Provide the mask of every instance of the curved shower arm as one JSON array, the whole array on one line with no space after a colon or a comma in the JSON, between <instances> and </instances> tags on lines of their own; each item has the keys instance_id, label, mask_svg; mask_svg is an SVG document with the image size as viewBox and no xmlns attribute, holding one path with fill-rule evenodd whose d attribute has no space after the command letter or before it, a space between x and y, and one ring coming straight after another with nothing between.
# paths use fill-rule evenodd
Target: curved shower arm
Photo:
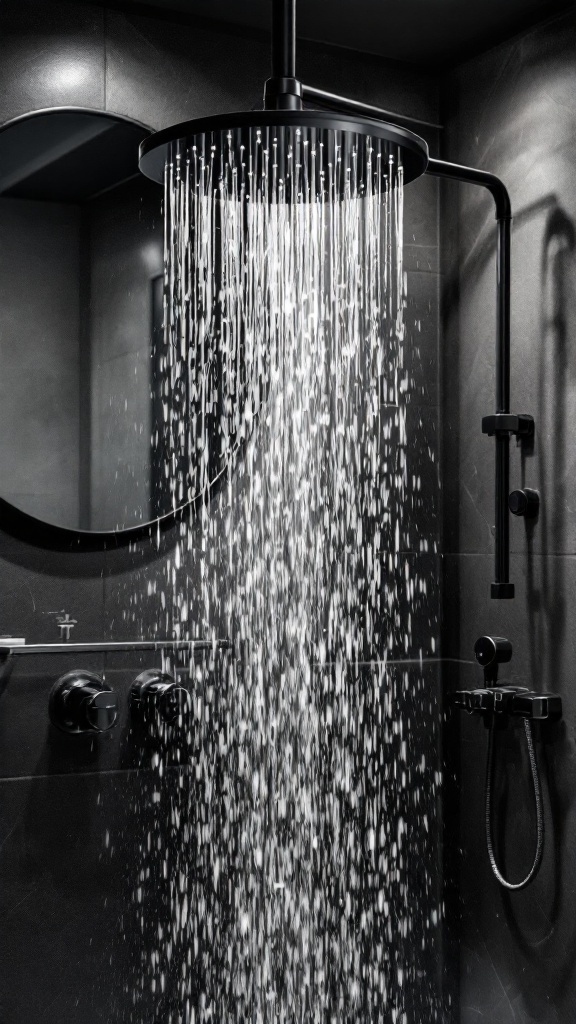
<instances>
[{"instance_id":1,"label":"curved shower arm","mask_svg":"<svg viewBox=\"0 0 576 1024\"><path fill-rule=\"evenodd\" d=\"M409 128L416 125L433 129L442 130L443 126L436 123L386 110L382 108L323 90L302 83L302 97L303 101L332 110L368 117L381 121L389 121Z\"/></svg>"},{"instance_id":2,"label":"curved shower arm","mask_svg":"<svg viewBox=\"0 0 576 1024\"><path fill-rule=\"evenodd\" d=\"M496 414L508 414L510 410L510 343L511 325L510 302L511 258L511 204L509 194L503 182L495 175L486 171L429 157L426 173L443 178L484 187L490 192L495 202L498 233L497 238L497 317L496 340Z\"/></svg>"},{"instance_id":3,"label":"curved shower arm","mask_svg":"<svg viewBox=\"0 0 576 1024\"><path fill-rule=\"evenodd\" d=\"M491 587L491 598L514 598L514 586L509 580L509 514L510 436L522 439L533 437L534 422L531 416L510 416L510 340L511 330L510 293L511 271L511 204L508 192L501 179L487 171L430 158L426 173L443 178L484 187L491 193L495 203L497 224L496 339L495 354L496 408L494 416L485 417L482 422L483 432L495 437L495 579Z\"/></svg>"},{"instance_id":4,"label":"curved shower arm","mask_svg":"<svg viewBox=\"0 0 576 1024\"><path fill-rule=\"evenodd\" d=\"M436 176L482 186L490 192L495 202L497 220L511 219L512 215L509 193L501 179L489 172L479 169L457 164L430 157L426 173Z\"/></svg>"},{"instance_id":5,"label":"curved shower arm","mask_svg":"<svg viewBox=\"0 0 576 1024\"><path fill-rule=\"evenodd\" d=\"M302 87L296 76L296 0L274 0L272 7L272 50L271 77L265 82L264 101L264 109L302 109Z\"/></svg>"}]
</instances>

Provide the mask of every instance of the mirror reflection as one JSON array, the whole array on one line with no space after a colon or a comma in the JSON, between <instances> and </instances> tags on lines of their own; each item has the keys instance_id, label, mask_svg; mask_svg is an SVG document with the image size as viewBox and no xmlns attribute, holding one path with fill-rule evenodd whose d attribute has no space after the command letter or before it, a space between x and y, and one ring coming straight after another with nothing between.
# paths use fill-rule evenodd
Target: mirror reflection
<instances>
[{"instance_id":1,"label":"mirror reflection","mask_svg":"<svg viewBox=\"0 0 576 1024\"><path fill-rule=\"evenodd\" d=\"M0 496L18 508L46 522L69 528L96 531L134 527L169 512L172 497L165 486L159 486L163 469L152 441L161 404L155 396L154 358L162 332L163 274L162 189L138 173L138 146L150 129L125 119L92 111L62 109L30 115L4 126L0 138Z\"/></svg>"}]
</instances>

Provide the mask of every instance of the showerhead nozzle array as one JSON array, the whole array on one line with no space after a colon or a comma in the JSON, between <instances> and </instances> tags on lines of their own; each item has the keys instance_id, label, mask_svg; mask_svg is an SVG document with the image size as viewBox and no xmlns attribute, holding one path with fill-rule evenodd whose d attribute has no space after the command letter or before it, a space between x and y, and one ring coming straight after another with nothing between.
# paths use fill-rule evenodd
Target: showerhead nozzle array
<instances>
[{"instance_id":1,"label":"showerhead nozzle array","mask_svg":"<svg viewBox=\"0 0 576 1024\"><path fill-rule=\"evenodd\" d=\"M140 170L155 181L163 182L167 166L179 166L181 174L190 173L192 188L196 176L209 174L214 190L241 191L250 199L293 202L330 196L377 194L414 180L426 170L428 155L426 143L415 134L401 127L367 119L360 120L349 115L313 110L262 110L188 121L157 133L144 140L140 152Z\"/></svg>"}]
</instances>

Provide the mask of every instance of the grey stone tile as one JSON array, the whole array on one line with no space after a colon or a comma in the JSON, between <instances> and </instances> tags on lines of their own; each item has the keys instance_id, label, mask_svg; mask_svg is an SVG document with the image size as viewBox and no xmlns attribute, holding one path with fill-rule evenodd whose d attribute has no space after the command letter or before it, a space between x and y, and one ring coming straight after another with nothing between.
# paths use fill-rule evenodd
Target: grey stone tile
<instances>
[{"instance_id":1,"label":"grey stone tile","mask_svg":"<svg viewBox=\"0 0 576 1024\"><path fill-rule=\"evenodd\" d=\"M527 203L540 200L551 191L555 193L557 181L548 174L551 167L565 161L560 154L573 148L572 121L574 113L572 57L576 32L572 11L568 12L462 66L451 81L450 87L457 93L460 111L465 112L457 126L458 158L486 168L503 177L511 191L513 209L516 215ZM478 222L473 218L463 225L471 238L478 234Z\"/></svg>"},{"instance_id":2,"label":"grey stone tile","mask_svg":"<svg viewBox=\"0 0 576 1024\"><path fill-rule=\"evenodd\" d=\"M110 942L121 926L124 881L122 864L104 856L107 830L125 829L131 816L129 806L135 782L130 776L91 776L2 782L2 875L4 880L1 909L7 926L2 933L2 999L4 1020L9 1024L22 1020L39 1023L45 1016L47 1005L56 1018L92 1024L113 1019L114 1004L122 994L122 970L127 961L118 950L117 972L110 969ZM28 982L31 964L34 971L34 985Z\"/></svg>"},{"instance_id":3,"label":"grey stone tile","mask_svg":"<svg viewBox=\"0 0 576 1024\"><path fill-rule=\"evenodd\" d=\"M439 409L410 403L400 408L382 405L380 409L380 448L384 474L389 496L389 512L378 524L383 534L383 549L392 550L396 544L395 533L397 521L400 529L399 544L401 551L432 552L439 550L441 495L441 473L439 443Z\"/></svg>"},{"instance_id":4,"label":"grey stone tile","mask_svg":"<svg viewBox=\"0 0 576 1024\"><path fill-rule=\"evenodd\" d=\"M440 564L438 556L400 553L396 556L390 552L380 552L378 574L379 582L376 586L371 578L360 582L358 589L358 604L349 612L353 630L357 630L363 646L363 657L366 661L383 658L384 650L392 660L411 658L415 659L438 657L440 652ZM366 628L369 621L372 629ZM366 618L370 609L370 620Z\"/></svg>"},{"instance_id":5,"label":"grey stone tile","mask_svg":"<svg viewBox=\"0 0 576 1024\"><path fill-rule=\"evenodd\" d=\"M298 72L306 83L393 111L437 123L438 117L439 89L435 76L414 67L401 66L398 62L391 63L377 56L336 46L328 46L303 40L299 42L298 61ZM436 146L438 133L434 129L414 128L416 132L426 137L432 147Z\"/></svg>"},{"instance_id":6,"label":"grey stone tile","mask_svg":"<svg viewBox=\"0 0 576 1024\"><path fill-rule=\"evenodd\" d=\"M404 320L406 327L406 337L402 347L409 380L408 397L418 405L437 405L439 401L439 278L436 274L409 270L407 276L407 304L404 315Z\"/></svg>"},{"instance_id":7,"label":"grey stone tile","mask_svg":"<svg viewBox=\"0 0 576 1024\"><path fill-rule=\"evenodd\" d=\"M0 73L0 123L33 110L62 105L76 105L103 109L104 105L104 12L96 6L56 2L47 4L39 0L27 0L19 4L3 4L0 13L0 32L3 42L3 58Z\"/></svg>"},{"instance_id":8,"label":"grey stone tile","mask_svg":"<svg viewBox=\"0 0 576 1024\"><path fill-rule=\"evenodd\" d=\"M222 538L217 533L205 559L200 555L201 531L197 513L193 508L190 512L192 526L189 535L185 527L175 526L160 537L159 546L156 537L139 542L122 552L109 552L104 583L104 631L106 639L149 639L202 637L206 635L205 598L214 613L210 620L216 630L222 628L218 616L222 606L213 593L210 601L201 587L201 566L206 560L213 568L213 581L217 593L224 594L226 565L223 557Z\"/></svg>"},{"instance_id":9,"label":"grey stone tile","mask_svg":"<svg viewBox=\"0 0 576 1024\"><path fill-rule=\"evenodd\" d=\"M403 260L405 269L409 272L426 273L431 273L435 274L439 273L441 268L440 263L441 251L439 245L410 243L405 241L403 252Z\"/></svg>"},{"instance_id":10,"label":"grey stone tile","mask_svg":"<svg viewBox=\"0 0 576 1024\"><path fill-rule=\"evenodd\" d=\"M268 76L269 52L265 41L247 36L242 38L242 60L238 61L238 41L235 34L201 26L174 23L151 16L110 10L107 17L106 51L107 57L107 108L133 117L157 129L190 118L250 108L261 99L264 81Z\"/></svg>"},{"instance_id":11,"label":"grey stone tile","mask_svg":"<svg viewBox=\"0 0 576 1024\"><path fill-rule=\"evenodd\" d=\"M439 197L439 179L425 173L419 178L407 185L404 192L404 245L410 250L413 246L429 248L433 252L436 247L434 271L438 271L439 227L438 219ZM428 270L428 266L424 263L419 269L423 271Z\"/></svg>"},{"instance_id":12,"label":"grey stone tile","mask_svg":"<svg viewBox=\"0 0 576 1024\"><path fill-rule=\"evenodd\" d=\"M162 864L167 853L155 851L143 864L147 833L159 815L167 821L180 789L177 775L168 773L161 782L156 773L112 773L0 782L2 815L2 915L6 924L1 940L3 1020L8 1024L37 1024L46 1019L47 1007L52 1017L76 1024L118 1024L129 1019L154 1020L168 1010L160 989L154 998L150 981L150 954L157 940L159 919L167 925L171 917L169 882L162 880ZM151 871L152 880L146 901L151 916L143 915L136 893L141 869ZM173 1005L179 994L180 951L173 950L178 963L174 973L167 969L166 988ZM35 982L29 983L32 968Z\"/></svg>"},{"instance_id":13,"label":"grey stone tile","mask_svg":"<svg viewBox=\"0 0 576 1024\"><path fill-rule=\"evenodd\" d=\"M438 665L399 663L384 665L376 663L370 666L348 666L342 674L328 667L322 672L318 713L319 754L323 767L316 801L322 827L319 834L322 857L318 867L322 887L338 894L345 881L340 868L336 873L332 852L341 848L341 831L353 831L356 843L366 844L366 808L374 802L377 842L391 864L400 855L399 871L388 872L386 890L391 909L397 905L400 887L412 893L409 932L387 945L382 963L390 995L402 1010L411 1010L415 1021L431 1018L442 1002L441 936L442 926L438 913L442 887L441 864L437 856L441 825L439 813L439 734L441 715L438 686ZM357 919L362 907L361 889L369 893L381 871L368 853L357 866L363 883L356 891L349 887L353 919ZM380 944L382 923L370 914L367 902L367 955ZM399 820L409 822L410 843L396 845ZM338 782L345 756L350 766L350 786ZM404 990L399 992L396 965L403 963ZM405 741L410 746L409 762L404 770ZM405 772L403 782L399 785L399 771ZM328 904L321 914L331 913Z\"/></svg>"},{"instance_id":14,"label":"grey stone tile","mask_svg":"<svg viewBox=\"0 0 576 1024\"><path fill-rule=\"evenodd\" d=\"M68 612L70 617L77 620L71 637L79 642L95 641L103 635L103 585L102 580L103 562L102 555L97 552L59 551L39 547L20 541L1 533L0 560L3 583L0 599L0 632L14 636L24 636L29 643L59 642L60 638L55 613Z\"/></svg>"}]
</instances>

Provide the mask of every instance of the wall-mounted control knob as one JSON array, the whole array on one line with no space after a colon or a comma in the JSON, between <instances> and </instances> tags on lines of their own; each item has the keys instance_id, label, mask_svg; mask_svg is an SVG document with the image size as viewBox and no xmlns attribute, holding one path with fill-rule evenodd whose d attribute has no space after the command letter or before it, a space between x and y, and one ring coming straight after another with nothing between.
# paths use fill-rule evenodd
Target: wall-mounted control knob
<instances>
[{"instance_id":1,"label":"wall-mounted control knob","mask_svg":"<svg viewBox=\"0 0 576 1024\"><path fill-rule=\"evenodd\" d=\"M483 636L475 642L474 651L477 662L483 667L485 684L489 686L493 685L497 682L499 665L510 661L512 657L512 645L509 640L501 637Z\"/></svg>"},{"instance_id":2,"label":"wall-mounted control knob","mask_svg":"<svg viewBox=\"0 0 576 1024\"><path fill-rule=\"evenodd\" d=\"M117 696L98 674L76 669L59 678L52 689L49 700L49 711L50 719L55 726L68 733L106 732L115 725L118 715Z\"/></svg>"},{"instance_id":3,"label":"wall-mounted control knob","mask_svg":"<svg viewBox=\"0 0 576 1024\"><path fill-rule=\"evenodd\" d=\"M513 490L509 496L509 510L516 516L532 519L536 518L539 514L540 498L538 491L528 488Z\"/></svg>"},{"instance_id":4,"label":"wall-mounted control knob","mask_svg":"<svg viewBox=\"0 0 576 1024\"><path fill-rule=\"evenodd\" d=\"M151 722L158 721L168 724L175 722L187 715L191 707L191 696L187 689L177 684L172 676L155 669L150 669L140 674L132 685L130 695L130 703L131 711L135 718L143 722Z\"/></svg>"}]
</instances>

